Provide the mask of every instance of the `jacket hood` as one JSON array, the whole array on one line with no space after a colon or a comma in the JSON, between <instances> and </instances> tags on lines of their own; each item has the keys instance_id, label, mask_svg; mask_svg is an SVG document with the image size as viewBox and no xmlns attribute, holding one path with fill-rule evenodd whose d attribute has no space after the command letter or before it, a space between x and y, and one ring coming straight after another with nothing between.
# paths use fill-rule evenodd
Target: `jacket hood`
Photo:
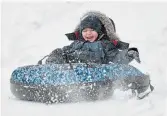
<instances>
[{"instance_id":1,"label":"jacket hood","mask_svg":"<svg viewBox=\"0 0 167 116\"><path fill-rule=\"evenodd\" d=\"M89 11L84 14L83 15L81 18L81 21L80 22L76 27L74 31L79 31L80 28L78 27L80 26L82 21L86 18L90 16L94 16L98 18L101 22L102 25L104 29L103 32L104 30L104 34L106 34L109 38L111 40L119 40L121 39L117 36L115 26L114 21L108 17L104 14L98 11Z\"/></svg>"}]
</instances>

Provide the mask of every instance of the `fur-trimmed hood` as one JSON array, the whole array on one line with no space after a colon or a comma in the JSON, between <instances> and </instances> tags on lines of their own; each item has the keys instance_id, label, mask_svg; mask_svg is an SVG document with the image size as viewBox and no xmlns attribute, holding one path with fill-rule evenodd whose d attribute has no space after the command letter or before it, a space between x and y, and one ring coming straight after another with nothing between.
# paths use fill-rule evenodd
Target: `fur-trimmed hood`
<instances>
[{"instance_id":1,"label":"fur-trimmed hood","mask_svg":"<svg viewBox=\"0 0 167 116\"><path fill-rule=\"evenodd\" d=\"M90 16L94 16L98 18L101 22L105 30L105 34L109 37L110 40L119 40L121 39L117 36L115 26L114 21L108 17L104 14L98 11L90 11L88 12L87 12L81 17L81 21L76 27L74 31L79 31L79 27L82 21L83 20L87 17Z\"/></svg>"}]
</instances>

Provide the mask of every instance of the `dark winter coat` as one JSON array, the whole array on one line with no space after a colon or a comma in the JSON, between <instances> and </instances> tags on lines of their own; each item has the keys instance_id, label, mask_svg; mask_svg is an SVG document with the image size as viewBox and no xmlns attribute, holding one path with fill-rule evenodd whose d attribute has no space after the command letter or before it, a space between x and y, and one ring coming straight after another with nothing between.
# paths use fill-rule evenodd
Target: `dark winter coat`
<instances>
[{"instance_id":1,"label":"dark winter coat","mask_svg":"<svg viewBox=\"0 0 167 116\"><path fill-rule=\"evenodd\" d=\"M117 63L128 64L129 62L133 60L134 59L127 54L129 46L129 44L121 41L120 40L118 36L116 34L115 24L114 24L113 20L106 16L106 15L99 12L87 12L83 17L83 18L86 17L94 15L95 16L101 21L102 25L102 32L103 33L99 34L97 41L93 42L85 41L81 36L80 27L79 29L80 24L78 24L78 25L73 33L69 33L65 35L69 38L68 39L73 41L71 44L71 45L56 49L53 51L51 53L47 59L46 60L46 64L53 63L78 63L90 63L88 62L95 63L105 64L110 62ZM82 23L82 19L81 18L81 21Z\"/></svg>"}]
</instances>

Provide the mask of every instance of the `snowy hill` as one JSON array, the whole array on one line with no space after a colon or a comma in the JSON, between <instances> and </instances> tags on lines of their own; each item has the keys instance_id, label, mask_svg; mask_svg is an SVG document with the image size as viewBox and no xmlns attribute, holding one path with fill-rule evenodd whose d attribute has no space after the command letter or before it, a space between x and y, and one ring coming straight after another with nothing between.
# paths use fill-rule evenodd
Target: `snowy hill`
<instances>
[{"instance_id":1,"label":"snowy hill","mask_svg":"<svg viewBox=\"0 0 167 116\"><path fill-rule=\"evenodd\" d=\"M2 3L2 64L1 69L2 75L1 79L2 107L2 116L37 116L35 115L45 116L99 116L103 115L108 116L125 116L125 114L129 116L165 116L165 110L167 103L167 60L167 7L167 3L145 2L141 3L119 2L80 2L76 3L70 2L62 2L58 3L35 3L29 4L25 3L21 4L15 3ZM113 98L105 101L89 102L66 104L57 104L47 105L39 103L29 102L17 100L10 91L10 84L9 80L12 72L16 67L31 64L36 64L39 59L48 54L54 49L70 44L71 42L66 39L65 33L72 32L79 21L82 14L89 10L97 10L104 13L115 21L117 33L123 41L130 43L130 46L135 46L139 48L141 60L141 64L137 64L134 60L131 64L143 71L151 76L152 83L155 87L155 91L148 97L142 100L131 99L127 99L125 94L118 91Z\"/></svg>"}]
</instances>

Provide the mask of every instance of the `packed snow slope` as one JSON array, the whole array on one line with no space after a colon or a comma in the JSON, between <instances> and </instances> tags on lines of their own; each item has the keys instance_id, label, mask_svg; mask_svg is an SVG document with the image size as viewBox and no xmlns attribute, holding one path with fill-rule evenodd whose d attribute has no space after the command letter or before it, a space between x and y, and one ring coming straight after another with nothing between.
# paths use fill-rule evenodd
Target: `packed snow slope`
<instances>
[{"instance_id":1,"label":"packed snow slope","mask_svg":"<svg viewBox=\"0 0 167 116\"><path fill-rule=\"evenodd\" d=\"M1 44L2 48L1 73L2 71L1 80L1 106L2 116L38 116L36 115L45 116L87 116L126 116L124 115L133 116L165 116L166 103L167 97L167 54L167 3L159 2L93 2L59 2L55 3L2 3L2 37ZM111 99L102 101L92 102L87 102L64 104L56 104L48 105L39 103L17 100L10 91L10 81L9 81L12 71L19 66L22 66L32 64L36 64L39 59L48 54L55 48L60 48L71 43L64 34L73 31L75 27L78 23L82 14L89 10L97 10L104 13L115 21L117 32L122 41L129 42L131 47L138 47L140 54L141 64L137 64L134 60L131 64L136 67L137 67L142 71L150 75L152 84L155 86L155 91L146 98L142 100L128 99L126 94L118 90L115 93Z\"/></svg>"}]
</instances>

